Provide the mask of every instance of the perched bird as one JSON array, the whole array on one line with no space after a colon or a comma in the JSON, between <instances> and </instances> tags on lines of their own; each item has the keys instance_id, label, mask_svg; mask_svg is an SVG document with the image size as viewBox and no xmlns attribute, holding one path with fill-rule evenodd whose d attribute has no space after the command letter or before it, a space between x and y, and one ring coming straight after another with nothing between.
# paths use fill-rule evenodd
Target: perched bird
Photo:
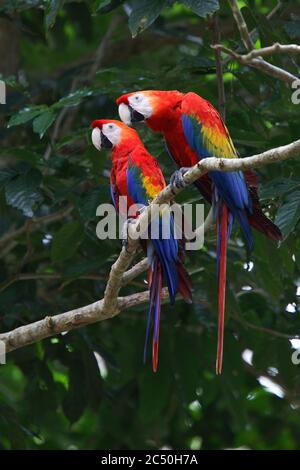
<instances>
[{"instance_id":1,"label":"perched bird","mask_svg":"<svg viewBox=\"0 0 300 470\"><path fill-rule=\"evenodd\" d=\"M197 163L201 159L212 156L222 158L239 158L228 131L221 117L212 104L195 93L191 92L184 94L178 91L162 91L150 90L130 93L119 97L116 101L119 106L119 115L124 122L129 125L133 122L144 121L149 128L160 133L164 136L168 153L180 168L171 178L171 182L177 186L183 185L183 175L186 170ZM255 173L251 171L244 172L228 172L212 171L197 180L195 184L206 200L213 205L217 231L217 262L218 284L218 339L216 369L217 374L221 373L222 368L225 302L227 242L232 229L233 221L237 220L241 228L247 244L248 250L252 250L253 242L251 226L273 240L278 240L282 238L280 230L263 213L257 193L258 179Z\"/></svg>"},{"instance_id":2,"label":"perched bird","mask_svg":"<svg viewBox=\"0 0 300 470\"><path fill-rule=\"evenodd\" d=\"M112 163L110 178L110 184L111 194L114 206L118 210L120 196L127 197L128 213L134 205L147 206L166 185L163 175L156 159L149 154L139 137L136 131L119 121L102 119L93 121L92 142L98 150L105 148L111 149ZM162 214L163 208L150 224L148 228L148 240L141 240L142 246L148 257L148 278L150 293L150 302L147 325L144 353L144 362L146 358L146 352L149 333L152 324L153 333L152 352L152 363L153 371L157 371L161 304L161 296L163 280L167 283L169 293L170 303L173 304L178 291L189 304L192 300L190 279L182 263L180 255L179 245L174 232L174 219L170 212ZM154 235L151 229L156 222L159 230ZM138 210L133 217L140 215ZM165 223L169 227L164 227Z\"/></svg>"}]
</instances>

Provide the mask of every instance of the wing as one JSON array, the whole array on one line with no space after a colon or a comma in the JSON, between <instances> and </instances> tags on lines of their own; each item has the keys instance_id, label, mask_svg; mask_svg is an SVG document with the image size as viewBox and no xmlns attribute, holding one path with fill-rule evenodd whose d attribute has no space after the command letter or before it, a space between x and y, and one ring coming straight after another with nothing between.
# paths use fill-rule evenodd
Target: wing
<instances>
[{"instance_id":1,"label":"wing","mask_svg":"<svg viewBox=\"0 0 300 470\"><path fill-rule=\"evenodd\" d=\"M196 153L200 159L208 157L231 158L238 158L238 156L226 127L216 109L207 101L193 93L188 93L185 97L182 103L182 124L185 137L189 145ZM209 173L219 193L224 199L233 212L237 209L251 209L251 203L244 177L243 172L223 172L213 171Z\"/></svg>"},{"instance_id":2,"label":"wing","mask_svg":"<svg viewBox=\"0 0 300 470\"><path fill-rule=\"evenodd\" d=\"M164 276L169 290L171 303L173 303L178 287L178 275L176 265L178 258L178 243L175 235L174 222L173 216L166 210L162 210L157 217L154 218L149 226L149 234L154 251L158 257L162 267ZM131 156L129 160L127 172L127 179L128 195L138 204L148 205L166 185L165 181L157 161L144 149L137 149ZM150 264L152 263L150 258Z\"/></svg>"},{"instance_id":3,"label":"wing","mask_svg":"<svg viewBox=\"0 0 300 470\"><path fill-rule=\"evenodd\" d=\"M118 210L119 204L119 192L117 187L115 174L113 170L111 170L110 177L110 193L112 201L113 204L116 210Z\"/></svg>"},{"instance_id":4,"label":"wing","mask_svg":"<svg viewBox=\"0 0 300 470\"><path fill-rule=\"evenodd\" d=\"M185 136L189 144L198 155L201 158L212 156L223 158L237 158L238 156L228 131L221 117L215 108L210 103L194 93L187 93L182 102L182 123Z\"/></svg>"},{"instance_id":5,"label":"wing","mask_svg":"<svg viewBox=\"0 0 300 470\"><path fill-rule=\"evenodd\" d=\"M166 186L164 178L156 160L149 154L145 150L139 149L139 151L133 152L129 159L127 171L127 179L128 195L132 198L135 203L139 204L148 205L165 186Z\"/></svg>"}]
</instances>

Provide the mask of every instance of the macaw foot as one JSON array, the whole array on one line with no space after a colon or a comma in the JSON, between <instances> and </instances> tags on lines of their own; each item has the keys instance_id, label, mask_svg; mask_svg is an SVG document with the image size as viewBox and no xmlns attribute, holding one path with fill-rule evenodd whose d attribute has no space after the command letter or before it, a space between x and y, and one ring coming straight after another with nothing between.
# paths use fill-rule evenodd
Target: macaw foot
<instances>
[{"instance_id":1,"label":"macaw foot","mask_svg":"<svg viewBox=\"0 0 300 470\"><path fill-rule=\"evenodd\" d=\"M187 185L188 184L184 182L183 176L189 169L189 167L181 167L181 168L173 173L170 179L170 183L172 187L177 188L185 188Z\"/></svg>"},{"instance_id":2,"label":"macaw foot","mask_svg":"<svg viewBox=\"0 0 300 470\"><path fill-rule=\"evenodd\" d=\"M143 213L147 206L146 206L139 204L138 208L136 211L136 217L128 217L128 218L124 223L121 232L121 236L122 244L126 249L128 245L128 240L130 232L129 231L129 225L132 224L137 224L138 220L138 217Z\"/></svg>"},{"instance_id":3,"label":"macaw foot","mask_svg":"<svg viewBox=\"0 0 300 470\"><path fill-rule=\"evenodd\" d=\"M145 205L139 204L139 208L137 212L138 217L139 216L146 210L147 206Z\"/></svg>"},{"instance_id":4,"label":"macaw foot","mask_svg":"<svg viewBox=\"0 0 300 470\"><path fill-rule=\"evenodd\" d=\"M126 248L127 250L128 242L128 234L129 224L137 222L135 218L128 218L124 223L121 232L121 240L122 246Z\"/></svg>"}]
</instances>

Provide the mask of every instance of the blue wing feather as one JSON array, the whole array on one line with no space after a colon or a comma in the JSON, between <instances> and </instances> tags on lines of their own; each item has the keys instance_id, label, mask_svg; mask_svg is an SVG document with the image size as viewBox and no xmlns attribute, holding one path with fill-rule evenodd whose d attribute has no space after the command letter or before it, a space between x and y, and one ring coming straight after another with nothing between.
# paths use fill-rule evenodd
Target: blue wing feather
<instances>
[{"instance_id":1,"label":"blue wing feather","mask_svg":"<svg viewBox=\"0 0 300 470\"><path fill-rule=\"evenodd\" d=\"M246 210L252 213L252 204L246 183L242 172L225 172L211 171L209 174L217 190L218 194L226 203L233 217L237 219L239 222L246 238L248 246L251 250L253 243L251 230L247 216L243 211ZM185 137L189 145L197 155L199 159L213 156L210 150L206 147L202 132L202 123L196 120L194 117L187 114L182 114L182 124Z\"/></svg>"},{"instance_id":2,"label":"blue wing feather","mask_svg":"<svg viewBox=\"0 0 300 470\"><path fill-rule=\"evenodd\" d=\"M113 204L115 208L116 210L117 208L116 202L115 198L114 189L112 184L110 184L110 193Z\"/></svg>"},{"instance_id":3,"label":"blue wing feather","mask_svg":"<svg viewBox=\"0 0 300 470\"><path fill-rule=\"evenodd\" d=\"M140 175L141 170L137 166L128 166L127 171L127 183L128 195L132 198L135 203L140 204L147 205L147 194L141 180Z\"/></svg>"},{"instance_id":4,"label":"blue wing feather","mask_svg":"<svg viewBox=\"0 0 300 470\"><path fill-rule=\"evenodd\" d=\"M176 265L178 254L178 243L174 233L174 222L172 214L168 218L164 218L159 215L157 220L154 219L149 226L149 238L151 238L151 229L153 224L157 230L152 231L157 234L156 238L151 239L154 249L162 265L163 273L167 283L171 303L173 303L178 289L178 275ZM138 204L148 205L149 198L142 182L142 170L132 162L127 169L127 184L129 196ZM164 222L170 225L169 231L170 233L170 238L162 238Z\"/></svg>"}]
</instances>

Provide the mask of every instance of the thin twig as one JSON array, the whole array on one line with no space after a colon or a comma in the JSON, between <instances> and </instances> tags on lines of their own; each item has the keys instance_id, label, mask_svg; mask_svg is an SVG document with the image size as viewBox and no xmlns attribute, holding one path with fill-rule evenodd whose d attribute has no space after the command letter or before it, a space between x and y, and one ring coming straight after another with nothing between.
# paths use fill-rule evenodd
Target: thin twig
<instances>
[{"instance_id":1,"label":"thin twig","mask_svg":"<svg viewBox=\"0 0 300 470\"><path fill-rule=\"evenodd\" d=\"M228 0L235 20L239 30L242 41L249 54L242 55L232 50L219 45L213 46L215 48L226 53L237 60L241 63L251 66L269 75L286 83L290 86L299 78L279 67L273 65L256 55L255 51L253 52L254 56L250 59L248 58L254 48L254 44L253 42L242 13L237 3L237 0ZM266 55L270 55L267 52ZM291 45L294 50L293 45Z\"/></svg>"},{"instance_id":2,"label":"thin twig","mask_svg":"<svg viewBox=\"0 0 300 470\"><path fill-rule=\"evenodd\" d=\"M299 335L291 335L283 333L280 332L269 328L259 326L251 323L237 315L233 315L233 318L241 324L248 328L264 333L266 333L272 336L279 337L281 338L290 340L299 338Z\"/></svg>"},{"instance_id":3,"label":"thin twig","mask_svg":"<svg viewBox=\"0 0 300 470\"><path fill-rule=\"evenodd\" d=\"M96 51L93 58L91 67L83 74L73 78L69 93L73 93L76 89L79 83L89 85L94 78L104 59L106 51L108 50L110 42L117 27L120 23L122 17L117 15L112 18L111 22ZM79 111L79 106L71 108L69 107L65 107L61 109L56 119L50 139L50 141L46 148L44 155L45 160L49 159L52 153L54 146L59 138L67 134L71 127Z\"/></svg>"},{"instance_id":4,"label":"thin twig","mask_svg":"<svg viewBox=\"0 0 300 470\"><path fill-rule=\"evenodd\" d=\"M242 55L220 44L216 44L211 46L213 49L217 49L227 54L236 59L240 63L257 69L265 73L286 83L290 86L300 78L283 69L267 62L261 58L257 58L247 59L248 54Z\"/></svg>"},{"instance_id":5,"label":"thin twig","mask_svg":"<svg viewBox=\"0 0 300 470\"><path fill-rule=\"evenodd\" d=\"M61 220L68 216L73 210L73 205L69 204L64 208L54 213L36 218L29 219L19 228L4 235L0 239L0 246L6 245L13 240L18 237L25 234L28 228L29 222L31 226L31 232L38 230L40 226L47 225Z\"/></svg>"},{"instance_id":6,"label":"thin twig","mask_svg":"<svg viewBox=\"0 0 300 470\"><path fill-rule=\"evenodd\" d=\"M91 274L87 274L78 276L74 278L67 278L61 273L27 273L18 273L10 278L10 279L0 284L0 293L16 282L20 281L37 280L35 281L44 280L59 280L63 279L69 281L80 280L103 281L107 281L107 275ZM123 286L129 283L133 283L132 281L140 274L146 270L148 266L147 258L145 258L123 274L121 282L122 286Z\"/></svg>"},{"instance_id":7,"label":"thin twig","mask_svg":"<svg viewBox=\"0 0 300 470\"><path fill-rule=\"evenodd\" d=\"M250 52L248 54L242 55L244 61L246 62L250 61L255 58L268 56L274 54L282 53L287 54L300 54L300 45L292 44L283 45L279 43L275 43L271 46L270 46L258 49L254 49Z\"/></svg>"},{"instance_id":8,"label":"thin twig","mask_svg":"<svg viewBox=\"0 0 300 470\"><path fill-rule=\"evenodd\" d=\"M89 68L87 72L78 77L78 82L87 86L92 83L95 77L97 72L102 65L107 51L113 38L115 32L122 20L122 16L116 15L112 18L110 25L102 38L100 43L94 55L91 67ZM69 111L67 115L64 123L61 127L60 135L63 136L67 134L70 130L79 112L80 108L79 106L72 108L71 112Z\"/></svg>"},{"instance_id":9,"label":"thin twig","mask_svg":"<svg viewBox=\"0 0 300 470\"><path fill-rule=\"evenodd\" d=\"M246 49L251 51L254 47L253 41L252 40L242 13L238 6L237 1L235 0L228 0L235 20L239 30L241 38L243 42Z\"/></svg>"}]
</instances>

